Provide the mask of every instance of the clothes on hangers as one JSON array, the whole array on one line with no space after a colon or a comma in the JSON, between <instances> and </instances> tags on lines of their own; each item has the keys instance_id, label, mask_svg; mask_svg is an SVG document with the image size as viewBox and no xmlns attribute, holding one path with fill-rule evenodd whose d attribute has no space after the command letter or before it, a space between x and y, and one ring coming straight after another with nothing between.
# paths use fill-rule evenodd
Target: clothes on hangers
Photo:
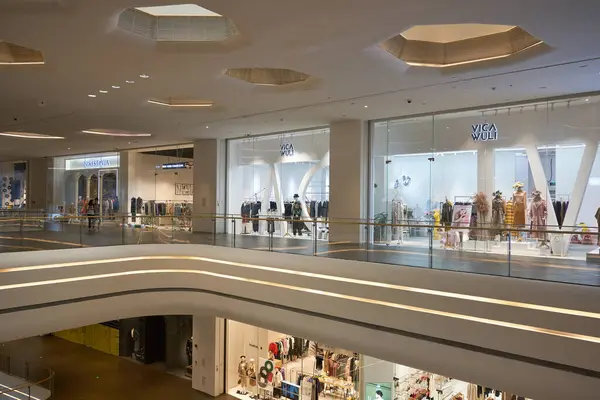
<instances>
[{"instance_id":1,"label":"clothes on hangers","mask_svg":"<svg viewBox=\"0 0 600 400\"><path fill-rule=\"evenodd\" d=\"M562 228L565 216L569 205L569 201L561 201L563 200L555 201L557 200L553 201L553 206L555 214L557 218L558 225L561 229Z\"/></svg>"}]
</instances>

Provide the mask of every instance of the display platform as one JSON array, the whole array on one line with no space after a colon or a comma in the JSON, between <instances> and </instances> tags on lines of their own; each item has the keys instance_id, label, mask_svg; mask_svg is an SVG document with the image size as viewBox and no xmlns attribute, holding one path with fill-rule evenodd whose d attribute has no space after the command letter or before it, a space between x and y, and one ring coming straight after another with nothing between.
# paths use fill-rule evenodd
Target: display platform
<instances>
[{"instance_id":1,"label":"display platform","mask_svg":"<svg viewBox=\"0 0 600 400\"><path fill-rule=\"evenodd\" d=\"M590 251L586 254L586 261L590 263L599 264L600 264L600 247L596 247L594 250Z\"/></svg>"}]
</instances>

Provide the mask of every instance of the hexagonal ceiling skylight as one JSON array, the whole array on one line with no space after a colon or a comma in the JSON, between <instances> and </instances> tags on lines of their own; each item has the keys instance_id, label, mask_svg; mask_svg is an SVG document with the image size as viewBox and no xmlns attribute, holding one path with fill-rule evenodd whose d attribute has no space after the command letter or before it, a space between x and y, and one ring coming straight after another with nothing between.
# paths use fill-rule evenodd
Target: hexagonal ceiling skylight
<instances>
[{"instance_id":1,"label":"hexagonal ceiling skylight","mask_svg":"<svg viewBox=\"0 0 600 400\"><path fill-rule=\"evenodd\" d=\"M118 27L129 32L158 41L169 42L215 42L224 40L238 33L231 20L219 14L195 4L181 4L176 5L129 8L119 15Z\"/></svg>"},{"instance_id":2,"label":"hexagonal ceiling skylight","mask_svg":"<svg viewBox=\"0 0 600 400\"><path fill-rule=\"evenodd\" d=\"M381 44L380 47L394 56L412 66L435 67L439 68L455 66L508 57L539 45L544 42L517 26L482 24L444 24L442 25L425 25L415 26Z\"/></svg>"},{"instance_id":3,"label":"hexagonal ceiling skylight","mask_svg":"<svg viewBox=\"0 0 600 400\"><path fill-rule=\"evenodd\" d=\"M268 68L234 68L225 71L225 75L257 85L270 86L281 86L305 81L310 78L310 75L290 69Z\"/></svg>"}]
</instances>

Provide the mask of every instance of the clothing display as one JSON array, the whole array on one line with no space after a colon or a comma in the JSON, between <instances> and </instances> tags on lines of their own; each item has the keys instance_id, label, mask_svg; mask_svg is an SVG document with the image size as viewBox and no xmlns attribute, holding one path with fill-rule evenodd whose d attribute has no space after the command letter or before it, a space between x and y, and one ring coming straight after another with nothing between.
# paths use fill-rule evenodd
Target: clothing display
<instances>
[{"instance_id":1,"label":"clothing display","mask_svg":"<svg viewBox=\"0 0 600 400\"><path fill-rule=\"evenodd\" d=\"M522 189L518 189L517 191L513 193L513 210L514 216L513 225L516 227L524 227L526 224L526 218L525 220L527 206L527 202L526 193Z\"/></svg>"},{"instance_id":2,"label":"clothing display","mask_svg":"<svg viewBox=\"0 0 600 400\"><path fill-rule=\"evenodd\" d=\"M509 227L513 225L514 219L514 209L513 204L514 204L512 200L510 200L505 203L505 215L504 222L507 227Z\"/></svg>"},{"instance_id":3,"label":"clothing display","mask_svg":"<svg viewBox=\"0 0 600 400\"><path fill-rule=\"evenodd\" d=\"M531 221L531 226L532 232L530 237L535 238L542 240L546 240L546 234L543 232L536 232L545 230L547 222L547 207L546 202L541 196L539 192L535 192L533 200L530 206L529 212L529 216Z\"/></svg>"},{"instance_id":4,"label":"clothing display","mask_svg":"<svg viewBox=\"0 0 600 400\"><path fill-rule=\"evenodd\" d=\"M554 211L556 215L559 228L562 228L565 216L569 205L569 201L564 201L560 200L558 201L553 201L553 205Z\"/></svg>"},{"instance_id":5,"label":"clothing display","mask_svg":"<svg viewBox=\"0 0 600 400\"><path fill-rule=\"evenodd\" d=\"M301 203L299 201L295 201L297 202L294 202L292 208L293 230L293 235L295 236L297 235L302 236L302 232L304 225L305 224L301 221L302 211Z\"/></svg>"},{"instance_id":6,"label":"clothing display","mask_svg":"<svg viewBox=\"0 0 600 400\"><path fill-rule=\"evenodd\" d=\"M506 216L506 204L504 200L501 196L501 194L497 194L492 201L492 208L491 229L493 227L492 236L501 235ZM511 204L511 211L512 209L512 202Z\"/></svg>"},{"instance_id":7,"label":"clothing display","mask_svg":"<svg viewBox=\"0 0 600 400\"><path fill-rule=\"evenodd\" d=\"M245 225L246 224L251 222L252 226L252 231L256 233L259 231L259 222L260 211L262 207L262 201L246 201L241 204L240 212L242 219L242 224L244 224L242 233L247 233Z\"/></svg>"},{"instance_id":8,"label":"clothing display","mask_svg":"<svg viewBox=\"0 0 600 400\"><path fill-rule=\"evenodd\" d=\"M268 347L269 353L272 354L274 359L279 360L291 361L306 356L310 345L310 341L297 337L286 337L270 343Z\"/></svg>"},{"instance_id":9,"label":"clothing display","mask_svg":"<svg viewBox=\"0 0 600 400\"><path fill-rule=\"evenodd\" d=\"M446 201L442 203L441 204L441 223L446 226L447 226L451 225L452 221L453 213L453 203L446 199Z\"/></svg>"},{"instance_id":10,"label":"clothing display","mask_svg":"<svg viewBox=\"0 0 600 400\"><path fill-rule=\"evenodd\" d=\"M597 236L597 244L600 245L600 207L596 210L595 218L597 222L598 235Z\"/></svg>"}]
</instances>

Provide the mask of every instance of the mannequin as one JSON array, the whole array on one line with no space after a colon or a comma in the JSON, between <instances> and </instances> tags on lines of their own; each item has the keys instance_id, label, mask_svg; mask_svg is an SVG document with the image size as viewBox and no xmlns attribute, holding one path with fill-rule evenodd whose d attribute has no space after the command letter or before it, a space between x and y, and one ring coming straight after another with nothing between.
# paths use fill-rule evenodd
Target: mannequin
<instances>
[{"instance_id":1,"label":"mannequin","mask_svg":"<svg viewBox=\"0 0 600 400\"><path fill-rule=\"evenodd\" d=\"M239 394L247 394L248 378L248 364L246 363L246 359L245 355L241 355L243 356L240 356L240 361L238 365L238 375L239 377L241 390L236 391Z\"/></svg>"},{"instance_id":2,"label":"mannequin","mask_svg":"<svg viewBox=\"0 0 600 400\"><path fill-rule=\"evenodd\" d=\"M283 376L279 367L277 367L274 373L272 384L274 389L273 390L273 397L278 398L282 397L281 396L281 388L283 380Z\"/></svg>"},{"instance_id":3,"label":"mannequin","mask_svg":"<svg viewBox=\"0 0 600 400\"><path fill-rule=\"evenodd\" d=\"M376 390L375 400L383 400L383 392L380 390Z\"/></svg>"},{"instance_id":4,"label":"mannequin","mask_svg":"<svg viewBox=\"0 0 600 400\"><path fill-rule=\"evenodd\" d=\"M256 370L255 361L252 357L248 362L247 373L247 378L249 381L250 386L256 386Z\"/></svg>"},{"instance_id":5,"label":"mannequin","mask_svg":"<svg viewBox=\"0 0 600 400\"><path fill-rule=\"evenodd\" d=\"M506 205L504 200L502 197L502 191L497 191L493 193L494 198L492 201L492 229L493 227L492 235L495 236L501 234L506 214Z\"/></svg>"},{"instance_id":6,"label":"mannequin","mask_svg":"<svg viewBox=\"0 0 600 400\"><path fill-rule=\"evenodd\" d=\"M545 230L547 222L547 205L545 200L541 198L541 193L539 190L535 190L532 194L533 200L529 210L529 216L531 220L531 226L533 231L538 230L540 231ZM532 237L541 240L542 242L546 242L546 234L542 232L532 232Z\"/></svg>"},{"instance_id":7,"label":"mannequin","mask_svg":"<svg viewBox=\"0 0 600 400\"><path fill-rule=\"evenodd\" d=\"M434 226L435 226L433 236L434 234L434 240L440 240L440 235L439 228L436 228L441 226L440 222L441 218L441 214L439 210L437 209L433 212Z\"/></svg>"},{"instance_id":8,"label":"mannequin","mask_svg":"<svg viewBox=\"0 0 600 400\"><path fill-rule=\"evenodd\" d=\"M526 194L523 188L524 184L521 182L517 182L512 186L515 188L515 192L513 194L513 209L514 219L513 223L515 227L520 228L524 228L526 224L525 221L525 212L527 208L527 203ZM522 241L521 233L517 233L518 241Z\"/></svg>"},{"instance_id":9,"label":"mannequin","mask_svg":"<svg viewBox=\"0 0 600 400\"><path fill-rule=\"evenodd\" d=\"M302 213L302 208L301 204L299 200L299 195L294 193L294 201L292 206L293 228L293 235L296 236L297 234L302 237L302 230L303 224L301 219Z\"/></svg>"},{"instance_id":10,"label":"mannequin","mask_svg":"<svg viewBox=\"0 0 600 400\"><path fill-rule=\"evenodd\" d=\"M188 366L191 365L192 365L193 345L193 337L191 337L187 340L186 345L186 354L188 362Z\"/></svg>"}]
</instances>

